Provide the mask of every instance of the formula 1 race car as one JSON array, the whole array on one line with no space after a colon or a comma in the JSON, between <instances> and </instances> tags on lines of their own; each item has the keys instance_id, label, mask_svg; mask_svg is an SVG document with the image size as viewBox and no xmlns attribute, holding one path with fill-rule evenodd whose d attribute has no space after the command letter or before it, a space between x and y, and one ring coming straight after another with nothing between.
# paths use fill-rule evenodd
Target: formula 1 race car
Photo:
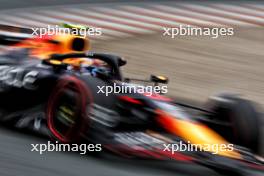
<instances>
[{"instance_id":1,"label":"formula 1 race car","mask_svg":"<svg viewBox=\"0 0 264 176\"><path fill-rule=\"evenodd\" d=\"M196 163L206 166L222 173L243 174L245 168L254 168L263 171L263 161L261 157L255 155L258 149L260 137L259 114L251 102L229 94L224 94L210 99L206 104L206 109L191 106L180 102L176 102L157 93L148 87L133 83L139 81L150 84L154 82L154 89L161 84L165 84L169 81L166 77L152 75L149 81L124 78L119 68L127 63L118 56L108 54L85 52L62 54L54 54L45 60L35 59L30 55L26 49L22 49L0 56L0 119L2 123L11 125L21 129L29 129L48 136L57 141L64 143L100 143L105 150L113 152L125 157L141 158L163 160L172 160L191 163ZM176 150L176 144L194 145L198 146L198 150ZM79 64L72 64L69 60L77 60Z\"/></svg>"}]
</instances>

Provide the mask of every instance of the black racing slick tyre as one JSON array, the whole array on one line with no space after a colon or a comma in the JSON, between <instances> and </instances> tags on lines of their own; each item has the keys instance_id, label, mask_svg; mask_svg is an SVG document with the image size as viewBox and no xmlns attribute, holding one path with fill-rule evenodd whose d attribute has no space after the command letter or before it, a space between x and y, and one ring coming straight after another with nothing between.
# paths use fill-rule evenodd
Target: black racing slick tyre
<instances>
[{"instance_id":1,"label":"black racing slick tyre","mask_svg":"<svg viewBox=\"0 0 264 176\"><path fill-rule=\"evenodd\" d=\"M89 116L90 106L92 102L92 97L87 87L84 82L76 77L72 76L67 76L60 79L54 88L54 89L50 96L48 101L46 114L48 127L51 132L52 138L57 141L65 143L71 143L80 141L84 132L88 129L89 123Z\"/></svg>"},{"instance_id":2,"label":"black racing slick tyre","mask_svg":"<svg viewBox=\"0 0 264 176\"><path fill-rule=\"evenodd\" d=\"M228 126L222 128L217 131L224 136L230 142L250 149L256 153L259 151L260 143L260 133L261 127L259 121L259 114L256 109L253 103L247 100L238 97L233 95L225 94L215 96L210 98L206 105L207 110L213 112L213 119L229 124Z\"/></svg>"}]
</instances>

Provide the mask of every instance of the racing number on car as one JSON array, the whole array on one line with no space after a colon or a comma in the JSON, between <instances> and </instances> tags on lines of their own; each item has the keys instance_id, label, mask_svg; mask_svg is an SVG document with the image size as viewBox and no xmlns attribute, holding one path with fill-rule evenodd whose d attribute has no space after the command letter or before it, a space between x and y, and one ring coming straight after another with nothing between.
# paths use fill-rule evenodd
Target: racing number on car
<instances>
[{"instance_id":1,"label":"racing number on car","mask_svg":"<svg viewBox=\"0 0 264 176\"><path fill-rule=\"evenodd\" d=\"M18 68L10 66L0 66L0 82L2 89L4 85L5 86L8 86L20 88L23 87L27 89L35 89L36 87L34 84L37 78L38 72L39 71L27 71L21 68Z\"/></svg>"}]
</instances>

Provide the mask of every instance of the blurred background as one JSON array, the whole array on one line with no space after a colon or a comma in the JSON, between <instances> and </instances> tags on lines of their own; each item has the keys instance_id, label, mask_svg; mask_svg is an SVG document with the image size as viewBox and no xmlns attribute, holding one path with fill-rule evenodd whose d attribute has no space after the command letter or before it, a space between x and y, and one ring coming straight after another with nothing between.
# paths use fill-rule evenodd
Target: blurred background
<instances>
[{"instance_id":1,"label":"blurred background","mask_svg":"<svg viewBox=\"0 0 264 176\"><path fill-rule=\"evenodd\" d=\"M4 24L25 27L44 27L64 22L68 22L102 28L102 36L91 36L93 51L108 52L117 54L124 57L129 63L123 68L124 76L138 78L148 78L151 73L168 76L170 79L168 95L180 99L192 100L196 103L205 101L207 97L220 92L236 92L249 99L258 102L262 107L264 103L264 2L258 1L163 1L159 0L147 1L81 0L44 1L40 0L0 0L0 24ZM1 141L0 150L0 176L23 175L27 176L34 175L74 175L78 176L89 175L179 175L195 175L212 176L218 174L200 166L192 166L192 170L187 166L181 165L165 168L158 163L122 161L112 158L102 160L96 157L82 157L78 155L62 153L51 153L40 156L39 154L30 152L30 143L40 143L42 139L25 137L24 134L18 134L5 129L1 129L0 137ZM181 25L189 25L195 27L234 27L234 36L220 36L216 39L206 36L177 36L173 39L167 36L163 36L163 27L177 27ZM255 176L264 174L262 173L251 173Z\"/></svg>"}]
</instances>

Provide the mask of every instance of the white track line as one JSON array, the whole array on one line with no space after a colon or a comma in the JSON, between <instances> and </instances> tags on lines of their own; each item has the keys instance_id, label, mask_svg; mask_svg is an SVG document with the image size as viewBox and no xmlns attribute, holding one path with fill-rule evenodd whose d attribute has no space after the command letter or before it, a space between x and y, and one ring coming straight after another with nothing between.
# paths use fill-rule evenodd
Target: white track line
<instances>
[{"instance_id":1,"label":"white track line","mask_svg":"<svg viewBox=\"0 0 264 176\"><path fill-rule=\"evenodd\" d=\"M125 25L141 28L152 31L151 30L155 31L156 30L160 30L160 26L146 23L140 21L140 19L136 21L137 20L134 20L123 18L111 16L101 13L90 11L87 14L87 10L80 9L74 8L68 8L67 10L74 13L80 14L87 17L92 17L100 19L104 19L104 20L113 22L114 23L119 23Z\"/></svg>"},{"instance_id":2,"label":"white track line","mask_svg":"<svg viewBox=\"0 0 264 176\"><path fill-rule=\"evenodd\" d=\"M251 15L243 13L240 9L240 12L234 12L232 9L224 7L221 8L219 5L208 5L208 7L211 7L216 11L220 13L220 12L228 15L231 15L238 18L243 18L245 20L251 21L255 23L259 23L260 25L264 26L264 19L262 17L258 17Z\"/></svg>"},{"instance_id":3,"label":"white track line","mask_svg":"<svg viewBox=\"0 0 264 176\"><path fill-rule=\"evenodd\" d=\"M22 25L21 24L28 27L36 27L34 26L43 27L47 25L44 23L42 23L36 20L32 20L25 18L17 16L3 15L1 15L1 19L2 18L5 20L7 20L14 23L14 24L18 24Z\"/></svg>"},{"instance_id":4,"label":"white track line","mask_svg":"<svg viewBox=\"0 0 264 176\"><path fill-rule=\"evenodd\" d=\"M264 9L264 5L262 4L263 5L259 4L257 5L255 4L242 4L249 8L259 11L263 13Z\"/></svg>"},{"instance_id":5,"label":"white track line","mask_svg":"<svg viewBox=\"0 0 264 176\"><path fill-rule=\"evenodd\" d=\"M65 22L67 21L57 19L55 18L51 18L44 15L41 15L37 13L31 12L33 13L29 12L21 12L23 13L18 14L22 17L26 19L30 19L36 21L38 21L47 25L57 25L61 23Z\"/></svg>"},{"instance_id":6,"label":"white track line","mask_svg":"<svg viewBox=\"0 0 264 176\"><path fill-rule=\"evenodd\" d=\"M119 9L109 9L101 7L102 8L94 8L93 10L104 14L111 15L117 17L128 18L126 19L137 20L146 23L156 25L161 27L161 29L165 26L171 26L176 27L182 25L182 23L174 22L176 21L164 20L162 19L149 16L140 15L135 13L129 12L125 10Z\"/></svg>"},{"instance_id":7,"label":"white track line","mask_svg":"<svg viewBox=\"0 0 264 176\"><path fill-rule=\"evenodd\" d=\"M46 15L51 16L49 15L54 15L59 18L66 18L70 20L82 22L84 24L89 24L93 25L93 24L118 31L126 33L134 34L141 33L150 33L148 32L150 31L139 28L129 26L125 25L117 24L118 23L113 23L101 20L97 20L84 17L63 12L45 11Z\"/></svg>"},{"instance_id":8,"label":"white track line","mask_svg":"<svg viewBox=\"0 0 264 176\"><path fill-rule=\"evenodd\" d=\"M83 17L74 15L70 15L60 12L54 12L52 13L48 11L42 11L41 14L47 16L51 18L53 17L54 18L59 19L62 21L66 21L68 22L81 24L86 25L93 27L101 27L100 23L96 22L98 21L93 20ZM111 36L120 37L128 37L133 35L127 33L120 30L116 30L116 28L112 28L110 23L107 25L111 27L104 26L102 30L103 30L103 34Z\"/></svg>"},{"instance_id":9,"label":"white track line","mask_svg":"<svg viewBox=\"0 0 264 176\"><path fill-rule=\"evenodd\" d=\"M211 16L199 13L186 10L184 10L180 8L172 6L158 5L153 5L153 9L154 8L160 11L167 11L165 12L173 14L175 15L180 14L185 15L189 17L191 17L195 19L201 19L205 20L209 22L214 26L225 27L223 26L227 27L234 26L234 25L236 22L237 21L222 18L220 17L215 16Z\"/></svg>"},{"instance_id":10,"label":"white track line","mask_svg":"<svg viewBox=\"0 0 264 176\"><path fill-rule=\"evenodd\" d=\"M183 25L189 25L194 27L198 27L199 25L199 24L187 21L181 18L177 18L176 16L171 15L167 13L163 13L156 11L151 10L146 8L131 6L121 6L120 9L121 9L128 12L138 14L144 16L156 18L172 22L180 23L178 24ZM176 25L175 27L177 27Z\"/></svg>"},{"instance_id":11,"label":"white track line","mask_svg":"<svg viewBox=\"0 0 264 176\"><path fill-rule=\"evenodd\" d=\"M214 8L199 5L187 4L182 4L178 6L191 10L189 11L193 11L198 12L203 14L207 14L208 15L221 17L227 19L231 19L235 21L240 25L243 26L262 26L256 23L253 19L249 19L249 17L244 15L244 16L238 14L225 11L221 10L218 10Z\"/></svg>"},{"instance_id":12,"label":"white track line","mask_svg":"<svg viewBox=\"0 0 264 176\"><path fill-rule=\"evenodd\" d=\"M207 21L198 19L190 18L185 16L179 15L173 15L169 13L165 12L161 12L157 10L154 10L148 7L148 8L137 7L131 6L124 6L121 8L131 12L137 13L143 15L152 16L154 17L163 19L168 20L179 22L183 24L183 25L187 25L199 27L212 26L212 23Z\"/></svg>"},{"instance_id":13,"label":"white track line","mask_svg":"<svg viewBox=\"0 0 264 176\"><path fill-rule=\"evenodd\" d=\"M213 5L217 8L226 10L232 12L240 14L242 14L246 15L260 18L264 19L264 8L262 12L257 11L250 8L245 7L237 5L230 5L220 4L216 4L218 5Z\"/></svg>"}]
</instances>

